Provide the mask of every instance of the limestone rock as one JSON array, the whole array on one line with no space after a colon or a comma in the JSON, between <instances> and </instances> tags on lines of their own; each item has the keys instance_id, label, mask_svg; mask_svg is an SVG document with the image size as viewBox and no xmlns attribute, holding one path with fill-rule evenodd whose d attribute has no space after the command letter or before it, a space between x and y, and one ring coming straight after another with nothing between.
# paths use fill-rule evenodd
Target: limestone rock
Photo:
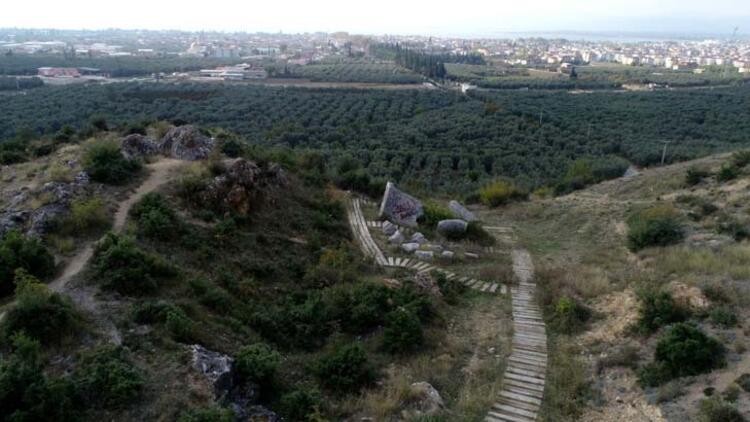
<instances>
[{"instance_id":1,"label":"limestone rock","mask_svg":"<svg viewBox=\"0 0 750 422\"><path fill-rule=\"evenodd\" d=\"M385 221L382 226L382 230L385 235L390 236L394 234L398 229L398 226L394 224L389 221Z\"/></svg>"},{"instance_id":2,"label":"limestone rock","mask_svg":"<svg viewBox=\"0 0 750 422\"><path fill-rule=\"evenodd\" d=\"M396 244L400 244L404 242L405 238L403 234L402 234L400 230L397 230L396 232L391 235L388 239L389 243Z\"/></svg>"},{"instance_id":3,"label":"limestone rock","mask_svg":"<svg viewBox=\"0 0 750 422\"><path fill-rule=\"evenodd\" d=\"M218 398L222 397L228 393L232 388L233 380L232 369L233 359L226 355L213 351L209 350L199 344L189 345L191 351L193 368L205 376L213 386L215 395Z\"/></svg>"},{"instance_id":4,"label":"limestone rock","mask_svg":"<svg viewBox=\"0 0 750 422\"><path fill-rule=\"evenodd\" d=\"M161 140L159 146L159 150L166 155L177 159L193 161L197 160L206 159L214 147L215 141L202 133L195 127L191 125L185 125L172 128L167 132Z\"/></svg>"},{"instance_id":5,"label":"limestone rock","mask_svg":"<svg viewBox=\"0 0 750 422\"><path fill-rule=\"evenodd\" d=\"M423 215L423 205L418 199L398 189L392 182L388 182L385 191L382 203L380 209L380 215L397 224L402 226L413 227L417 227L417 219Z\"/></svg>"},{"instance_id":6,"label":"limestone rock","mask_svg":"<svg viewBox=\"0 0 750 422\"><path fill-rule=\"evenodd\" d=\"M475 253L468 252L464 252L464 257L472 259L479 259L479 255Z\"/></svg>"},{"instance_id":7,"label":"limestone rock","mask_svg":"<svg viewBox=\"0 0 750 422\"><path fill-rule=\"evenodd\" d=\"M139 134L131 134L122 139L120 148L123 156L130 159L137 158L142 158L154 155L159 152L159 146L155 139Z\"/></svg>"},{"instance_id":8,"label":"limestone rock","mask_svg":"<svg viewBox=\"0 0 750 422\"><path fill-rule=\"evenodd\" d=\"M417 250L418 250L420 245L417 243L409 242L411 243L405 243L401 245L402 250L403 250L407 253L411 253Z\"/></svg>"},{"instance_id":9,"label":"limestone rock","mask_svg":"<svg viewBox=\"0 0 750 422\"><path fill-rule=\"evenodd\" d=\"M442 294L437 283L429 272L422 271L417 273L414 278L414 282L416 286L419 290L423 292L441 298Z\"/></svg>"},{"instance_id":10,"label":"limestone rock","mask_svg":"<svg viewBox=\"0 0 750 422\"><path fill-rule=\"evenodd\" d=\"M454 199L449 202L449 208L456 218L461 219L468 222L476 221L478 220L474 213L473 213L464 206Z\"/></svg>"},{"instance_id":11,"label":"limestone rock","mask_svg":"<svg viewBox=\"0 0 750 422\"><path fill-rule=\"evenodd\" d=\"M463 235L466 231L468 227L468 223L466 221L459 219L448 219L439 221L437 227L437 231L444 236L449 238L456 237Z\"/></svg>"},{"instance_id":12,"label":"limestone rock","mask_svg":"<svg viewBox=\"0 0 750 422\"><path fill-rule=\"evenodd\" d=\"M453 251L446 250L441 253L441 257L446 259L450 259L454 258L455 254Z\"/></svg>"},{"instance_id":13,"label":"limestone rock","mask_svg":"<svg viewBox=\"0 0 750 422\"><path fill-rule=\"evenodd\" d=\"M688 308L694 311L706 310L710 305L709 301L703 293L700 288L693 286L689 286L681 282L674 281L669 283L668 288L675 302L682 307Z\"/></svg>"},{"instance_id":14,"label":"limestone rock","mask_svg":"<svg viewBox=\"0 0 750 422\"><path fill-rule=\"evenodd\" d=\"M12 230L16 230L22 228L26 223L29 218L30 212L26 211L7 211L0 213L0 238L4 237L6 233Z\"/></svg>"},{"instance_id":15,"label":"limestone rock","mask_svg":"<svg viewBox=\"0 0 750 422\"><path fill-rule=\"evenodd\" d=\"M430 384L426 382L419 382L411 384L410 389L411 396L415 401L415 408L423 415L432 416L444 409L445 405L438 391Z\"/></svg>"},{"instance_id":16,"label":"limestone rock","mask_svg":"<svg viewBox=\"0 0 750 422\"><path fill-rule=\"evenodd\" d=\"M269 194L277 188L285 186L289 183L283 170L279 166L270 165L267 169L263 169L253 162L243 159L234 162L225 173L214 178L207 188L203 195L203 200L225 211L230 210L241 215L246 215L264 200L274 196Z\"/></svg>"},{"instance_id":17,"label":"limestone rock","mask_svg":"<svg viewBox=\"0 0 750 422\"><path fill-rule=\"evenodd\" d=\"M427 261L431 261L434 257L434 252L432 251L416 250L415 252L415 256L419 259Z\"/></svg>"},{"instance_id":18,"label":"limestone rock","mask_svg":"<svg viewBox=\"0 0 750 422\"><path fill-rule=\"evenodd\" d=\"M415 232L411 237L410 241L414 243L423 244L428 242L428 239L420 232Z\"/></svg>"}]
</instances>

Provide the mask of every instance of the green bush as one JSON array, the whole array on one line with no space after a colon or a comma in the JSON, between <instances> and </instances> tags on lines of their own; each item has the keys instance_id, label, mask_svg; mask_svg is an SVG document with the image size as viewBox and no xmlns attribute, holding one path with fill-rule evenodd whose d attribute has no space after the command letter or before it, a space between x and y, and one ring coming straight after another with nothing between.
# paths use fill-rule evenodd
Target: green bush
<instances>
[{"instance_id":1,"label":"green bush","mask_svg":"<svg viewBox=\"0 0 750 422\"><path fill-rule=\"evenodd\" d=\"M687 170L685 178L685 182L687 186L694 186L702 182L706 177L710 176L709 171L698 167L691 167Z\"/></svg>"},{"instance_id":2,"label":"green bush","mask_svg":"<svg viewBox=\"0 0 750 422\"><path fill-rule=\"evenodd\" d=\"M2 338L8 339L17 332L22 332L37 341L47 344L58 343L67 337L75 333L80 324L80 318L68 299L64 298L59 294L50 292L48 288L24 270L20 269L16 273L15 281L16 285L16 304L8 312L0 327Z\"/></svg>"},{"instance_id":3,"label":"green bush","mask_svg":"<svg viewBox=\"0 0 750 422\"><path fill-rule=\"evenodd\" d=\"M554 327L554 330L566 334L572 334L580 331L591 316L590 310L576 300L567 296L563 296L555 303L554 312L554 316L551 323Z\"/></svg>"},{"instance_id":4,"label":"green bush","mask_svg":"<svg viewBox=\"0 0 750 422\"><path fill-rule=\"evenodd\" d=\"M481 202L486 205L492 207L503 205L513 200L520 200L526 198L527 194L522 191L510 182L499 180L486 185L479 190L479 194Z\"/></svg>"},{"instance_id":5,"label":"green bush","mask_svg":"<svg viewBox=\"0 0 750 422\"><path fill-rule=\"evenodd\" d=\"M459 282L457 278L450 280L447 278L445 274L438 272L433 272L433 276L434 276L445 302L451 305L455 305L459 303L460 298L468 289L464 284Z\"/></svg>"},{"instance_id":6,"label":"green bush","mask_svg":"<svg viewBox=\"0 0 750 422\"><path fill-rule=\"evenodd\" d=\"M673 378L696 375L707 372L724 365L724 348L718 341L705 335L701 330L694 326L686 323L677 323L672 326L662 335L657 343L654 359L654 363L643 368L639 372L641 383L650 386L654 386Z\"/></svg>"},{"instance_id":7,"label":"green bush","mask_svg":"<svg viewBox=\"0 0 750 422\"><path fill-rule=\"evenodd\" d=\"M739 169L733 165L729 164L724 164L717 173L717 180L721 182L729 181L735 179L739 174Z\"/></svg>"},{"instance_id":8,"label":"green bush","mask_svg":"<svg viewBox=\"0 0 750 422\"><path fill-rule=\"evenodd\" d=\"M4 421L51 421L70 422L80 420L79 410L86 405L78 399L74 385L66 378L50 378L44 374L39 343L19 332L11 338L11 353L4 355L0 362L0 419Z\"/></svg>"},{"instance_id":9,"label":"green bush","mask_svg":"<svg viewBox=\"0 0 750 422\"><path fill-rule=\"evenodd\" d=\"M126 183L139 173L142 167L140 161L127 159L121 154L119 146L116 142L104 141L99 141L91 144L87 147L83 157L83 164L84 168L92 180L103 183L116 185Z\"/></svg>"},{"instance_id":10,"label":"green bush","mask_svg":"<svg viewBox=\"0 0 750 422\"><path fill-rule=\"evenodd\" d=\"M71 204L71 209L70 214L61 222L61 232L68 235L76 235L93 233L97 233L107 229L111 223L104 201L99 197L90 197L92 198L75 200Z\"/></svg>"},{"instance_id":11,"label":"green bush","mask_svg":"<svg viewBox=\"0 0 750 422\"><path fill-rule=\"evenodd\" d=\"M641 304L637 326L638 331L644 334L649 334L654 332L665 325L683 321L688 317L688 312L676 304L671 295L667 292L660 292L652 290L645 290L638 293Z\"/></svg>"},{"instance_id":12,"label":"green bush","mask_svg":"<svg viewBox=\"0 0 750 422\"><path fill-rule=\"evenodd\" d=\"M478 243L480 246L487 247L495 245L496 241L495 237L493 236L482 227L481 223L477 221L473 221L468 223L464 238L469 241Z\"/></svg>"},{"instance_id":13,"label":"green bush","mask_svg":"<svg viewBox=\"0 0 750 422\"><path fill-rule=\"evenodd\" d=\"M120 408L136 400L141 394L144 384L144 379L140 372L130 361L124 348L112 346L106 346L84 355L80 367L75 375L76 381L87 403L109 408Z\"/></svg>"},{"instance_id":14,"label":"green bush","mask_svg":"<svg viewBox=\"0 0 750 422\"><path fill-rule=\"evenodd\" d=\"M747 419L738 411L736 407L718 397L701 400L698 414L700 422L743 422Z\"/></svg>"},{"instance_id":15,"label":"green bush","mask_svg":"<svg viewBox=\"0 0 750 422\"><path fill-rule=\"evenodd\" d=\"M727 328L730 328L736 326L738 322L737 314L730 308L726 306L719 306L714 308L713 308L709 314L709 318L713 324Z\"/></svg>"},{"instance_id":16,"label":"green bush","mask_svg":"<svg viewBox=\"0 0 750 422\"><path fill-rule=\"evenodd\" d=\"M207 407L205 408L189 410L180 415L178 422L233 422L236 420L234 412L230 409L226 409L218 407Z\"/></svg>"},{"instance_id":17,"label":"green bush","mask_svg":"<svg viewBox=\"0 0 750 422\"><path fill-rule=\"evenodd\" d=\"M631 215L627 221L628 227L628 246L633 252L651 246L663 246L679 242L684 236L683 229L679 220L679 215L673 207L666 205L658 205Z\"/></svg>"},{"instance_id":18,"label":"green bush","mask_svg":"<svg viewBox=\"0 0 750 422\"><path fill-rule=\"evenodd\" d=\"M95 252L94 270L96 278L105 288L114 290L125 295L140 295L154 292L158 286L157 279L175 275L175 270L157 256L147 254L136 246L132 239L109 233L98 243Z\"/></svg>"},{"instance_id":19,"label":"green bush","mask_svg":"<svg viewBox=\"0 0 750 422\"><path fill-rule=\"evenodd\" d=\"M369 361L365 351L360 344L352 343L354 344L340 345L335 347L333 351L322 357L313 365L312 369L313 373L317 376L321 384L333 390L346 393L353 393L357 391L362 387L370 384L375 381L376 376L375 372Z\"/></svg>"},{"instance_id":20,"label":"green bush","mask_svg":"<svg viewBox=\"0 0 750 422\"><path fill-rule=\"evenodd\" d=\"M423 206L423 215L419 217L418 222L421 226L433 229L437 226L438 222L442 220L451 219L455 218L452 212L447 208L433 201L426 201Z\"/></svg>"},{"instance_id":21,"label":"green bush","mask_svg":"<svg viewBox=\"0 0 750 422\"><path fill-rule=\"evenodd\" d=\"M188 342L193 339L194 331L194 323L185 313L181 308L175 307L166 311L165 318L165 326L175 340L179 341Z\"/></svg>"},{"instance_id":22,"label":"green bush","mask_svg":"<svg viewBox=\"0 0 750 422\"><path fill-rule=\"evenodd\" d=\"M6 296L11 293L15 288L13 281L17 269L23 269L39 279L45 279L54 273L54 258L41 243L38 239L31 238L27 238L17 231L9 231L0 241L0 297Z\"/></svg>"},{"instance_id":23,"label":"green bush","mask_svg":"<svg viewBox=\"0 0 750 422\"><path fill-rule=\"evenodd\" d=\"M386 317L386 322L383 334L383 348L387 351L393 353L402 353L417 350L423 343L424 339L420 320L413 311L403 308L399 308L390 312Z\"/></svg>"},{"instance_id":24,"label":"green bush","mask_svg":"<svg viewBox=\"0 0 750 422\"><path fill-rule=\"evenodd\" d=\"M257 343L251 345L242 347L235 356L234 367L238 374L243 380L255 382L261 384L266 384L270 382L280 363L281 359L281 355L267 344L263 343Z\"/></svg>"},{"instance_id":25,"label":"green bush","mask_svg":"<svg viewBox=\"0 0 750 422\"><path fill-rule=\"evenodd\" d=\"M738 168L743 168L750 164L750 150L740 150L742 151L737 151L732 154L731 159L732 164Z\"/></svg>"},{"instance_id":26,"label":"green bush","mask_svg":"<svg viewBox=\"0 0 750 422\"><path fill-rule=\"evenodd\" d=\"M286 394L282 396L279 403L280 413L289 420L294 421L304 421L309 420L311 416L319 412L323 405L322 397L316 389L299 389Z\"/></svg>"},{"instance_id":27,"label":"green bush","mask_svg":"<svg viewBox=\"0 0 750 422\"><path fill-rule=\"evenodd\" d=\"M139 229L146 237L163 240L173 238L179 233L180 225L178 217L174 210L170 206L164 197L158 193L148 193L131 209L130 214L137 220Z\"/></svg>"},{"instance_id":28,"label":"green bush","mask_svg":"<svg viewBox=\"0 0 750 422\"><path fill-rule=\"evenodd\" d=\"M132 313L134 321L139 324L153 324L166 322L168 312L179 312L182 310L172 304L162 301L145 301L134 305Z\"/></svg>"}]
</instances>

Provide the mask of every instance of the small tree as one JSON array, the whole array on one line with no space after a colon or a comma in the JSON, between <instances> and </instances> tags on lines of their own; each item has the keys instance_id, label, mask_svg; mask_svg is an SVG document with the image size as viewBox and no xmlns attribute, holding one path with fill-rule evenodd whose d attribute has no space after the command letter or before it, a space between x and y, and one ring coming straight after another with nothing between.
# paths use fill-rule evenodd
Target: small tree
<instances>
[{"instance_id":1,"label":"small tree","mask_svg":"<svg viewBox=\"0 0 750 422\"><path fill-rule=\"evenodd\" d=\"M103 183L116 185L127 183L136 174L141 170L141 166L140 162L136 160L126 159L122 154L119 147L116 142L108 141L100 141L92 143L88 146L84 154L83 160L84 168L90 176L92 180Z\"/></svg>"},{"instance_id":2,"label":"small tree","mask_svg":"<svg viewBox=\"0 0 750 422\"><path fill-rule=\"evenodd\" d=\"M280 354L265 343L257 343L252 345L246 346L241 348L235 357L235 368L239 376L244 380L256 382L260 384L268 384L278 368L281 358Z\"/></svg>"},{"instance_id":3,"label":"small tree","mask_svg":"<svg viewBox=\"0 0 750 422\"><path fill-rule=\"evenodd\" d=\"M54 271L54 258L41 243L38 239L31 238L27 238L19 232L14 230L7 233L4 238L0 241L0 297L10 294L15 288L13 281L17 269L23 269L36 278L44 279L51 275Z\"/></svg>"},{"instance_id":4,"label":"small tree","mask_svg":"<svg viewBox=\"0 0 750 422\"><path fill-rule=\"evenodd\" d=\"M679 242L684 236L683 230L679 220L679 214L672 206L666 205L658 205L651 208L635 213L629 218L627 222L629 230L628 235L628 246L631 250L636 251L649 246L663 246Z\"/></svg>"},{"instance_id":5,"label":"small tree","mask_svg":"<svg viewBox=\"0 0 750 422\"><path fill-rule=\"evenodd\" d=\"M424 340L420 321L413 311L403 308L399 308L387 314L383 337L383 345L384 349L392 353L402 353L415 350L421 346Z\"/></svg>"},{"instance_id":6,"label":"small tree","mask_svg":"<svg viewBox=\"0 0 750 422\"><path fill-rule=\"evenodd\" d=\"M339 345L331 352L317 361L313 367L313 371L323 385L331 389L339 391L352 393L357 391L362 387L375 381L375 372L370 363L364 350L361 345L357 344Z\"/></svg>"}]
</instances>

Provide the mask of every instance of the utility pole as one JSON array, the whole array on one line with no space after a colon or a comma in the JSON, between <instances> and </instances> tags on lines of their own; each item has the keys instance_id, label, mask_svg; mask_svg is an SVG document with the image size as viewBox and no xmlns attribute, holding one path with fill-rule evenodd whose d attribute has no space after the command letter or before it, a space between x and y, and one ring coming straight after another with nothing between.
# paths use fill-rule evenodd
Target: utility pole
<instances>
[{"instance_id":1,"label":"utility pole","mask_svg":"<svg viewBox=\"0 0 750 422\"><path fill-rule=\"evenodd\" d=\"M671 141L661 141L664 145L662 154L661 163L662 167L664 165L668 146Z\"/></svg>"}]
</instances>

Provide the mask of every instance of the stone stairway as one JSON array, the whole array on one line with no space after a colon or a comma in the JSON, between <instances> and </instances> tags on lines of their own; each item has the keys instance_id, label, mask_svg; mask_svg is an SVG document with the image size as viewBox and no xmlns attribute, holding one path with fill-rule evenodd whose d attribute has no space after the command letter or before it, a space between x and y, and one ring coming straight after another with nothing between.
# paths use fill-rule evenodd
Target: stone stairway
<instances>
[{"instance_id":1,"label":"stone stairway","mask_svg":"<svg viewBox=\"0 0 750 422\"><path fill-rule=\"evenodd\" d=\"M357 198L352 198L349 202L347 208L348 220L355 237L360 245L361 249L365 255L375 260L378 265L385 267L395 267L413 270L420 272L426 272L437 271L443 273L448 280L457 280L468 287L481 292L507 294L507 287L501 284L492 282L488 282L467 277L461 277L457 274L431 264L414 259L395 257L386 257L382 252L372 237L368 228L369 222L365 220L361 207L363 203L368 203Z\"/></svg>"},{"instance_id":2,"label":"stone stairway","mask_svg":"<svg viewBox=\"0 0 750 422\"><path fill-rule=\"evenodd\" d=\"M509 357L504 377L503 387L485 420L492 422L531 422L536 421L543 397L547 362L547 342L545 326L540 309L535 303L535 284L533 280L533 265L529 253L524 250L514 250L512 254L514 272L520 284L511 288L513 324L514 331L512 343L512 351Z\"/></svg>"}]
</instances>

